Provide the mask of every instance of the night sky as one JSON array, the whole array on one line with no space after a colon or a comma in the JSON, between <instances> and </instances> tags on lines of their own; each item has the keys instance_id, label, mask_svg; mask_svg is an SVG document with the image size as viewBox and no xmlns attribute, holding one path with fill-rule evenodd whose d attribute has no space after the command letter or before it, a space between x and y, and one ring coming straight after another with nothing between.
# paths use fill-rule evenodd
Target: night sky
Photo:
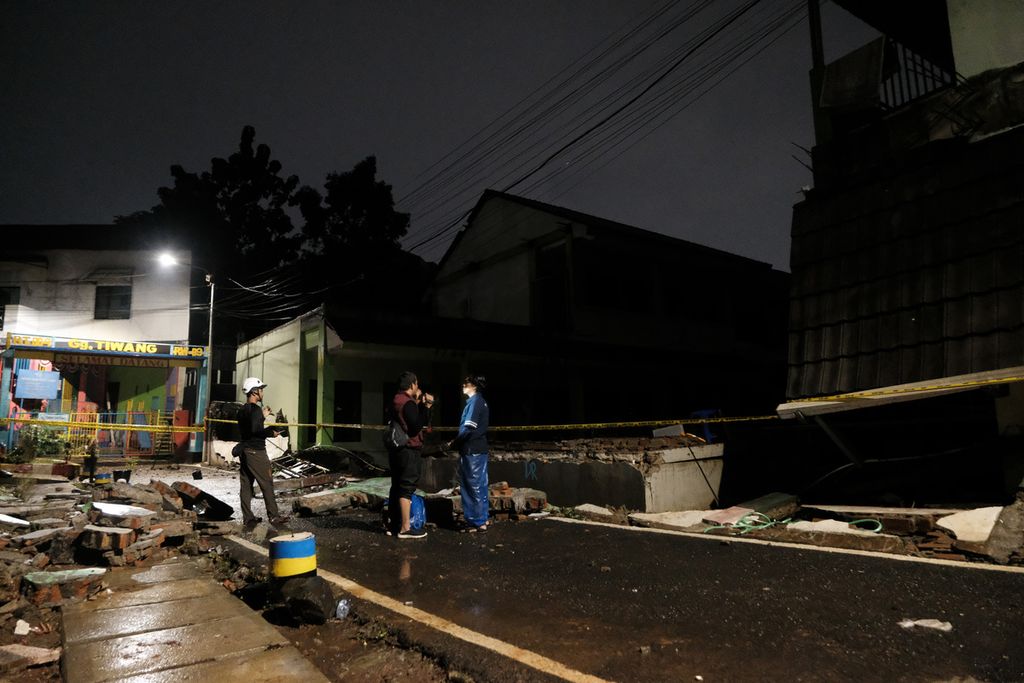
<instances>
[{"instance_id":1,"label":"night sky","mask_svg":"<svg viewBox=\"0 0 1024 683\"><path fill-rule=\"evenodd\" d=\"M0 223L108 223L117 215L152 207L175 162L194 172L208 169L210 157L230 155L244 125L251 124L289 174L320 189L327 172L346 171L369 154L378 156L378 177L393 185L398 209L413 214L408 246L454 222L487 188L502 189L535 168L549 154L631 98L673 59L673 51L695 43L707 28L748 3L737 0L659 2L596 0L285 2L22 2L0 2L0 159ZM810 161L794 144L813 145L807 75L811 59L802 0L763 0L687 58L661 84L686 75L726 79L680 112L711 80L666 98L662 118L643 125L628 120L663 91L655 88L511 192L752 257L788 271L790 212L811 174L790 155ZM713 55L736 54L742 35L753 35L788 8L798 11L775 42L727 77L722 70L698 70ZM824 3L826 59L832 59L866 42L874 34L839 8ZM426 187L440 160L451 162L480 142L487 145ZM581 57L594 57L616 37L624 40L589 71L580 71ZM436 261L449 242L441 237L415 249L418 254ZM601 71L615 59L647 44L620 72ZM688 11L695 15L656 42L654 37ZM567 94L565 109L541 116L549 105ZM585 88L583 79L603 73L609 80ZM647 18L652 22L630 38L624 32ZM597 133L613 135L604 142L593 142ZM521 125L518 137L503 140Z\"/></svg>"}]
</instances>

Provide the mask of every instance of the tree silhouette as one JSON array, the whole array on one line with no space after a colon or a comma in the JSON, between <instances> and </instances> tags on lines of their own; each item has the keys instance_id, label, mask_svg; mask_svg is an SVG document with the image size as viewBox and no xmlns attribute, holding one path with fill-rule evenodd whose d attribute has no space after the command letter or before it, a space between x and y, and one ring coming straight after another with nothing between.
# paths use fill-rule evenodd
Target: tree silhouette
<instances>
[{"instance_id":1,"label":"tree silhouette","mask_svg":"<svg viewBox=\"0 0 1024 683\"><path fill-rule=\"evenodd\" d=\"M399 240L407 233L410 220L409 214L396 211L391 186L377 179L376 157L370 156L355 165L351 171L329 174L324 185L325 194L305 185L295 193L294 203L299 209L304 221L302 232L304 238L302 258L307 265L306 274L318 282L331 281L336 285L324 299L346 308L386 307L407 310L418 305L418 294L433 266L402 249ZM403 288L410 288L412 292L402 292Z\"/></svg>"},{"instance_id":2,"label":"tree silhouette","mask_svg":"<svg viewBox=\"0 0 1024 683\"><path fill-rule=\"evenodd\" d=\"M391 185L376 179L376 157L370 156L355 165L350 172L328 174L325 184L325 196L309 186L303 186L296 194L295 204L299 207L305 221L302 230L306 240L304 247L309 253L331 258L346 258L350 255L386 252L400 250L399 239L408 232L409 214L395 211Z\"/></svg>"},{"instance_id":3,"label":"tree silhouette","mask_svg":"<svg viewBox=\"0 0 1024 683\"><path fill-rule=\"evenodd\" d=\"M219 275L243 278L246 274L262 272L292 261L298 254L301 236L294 227L287 210L299 181L297 176L281 177L281 163L271 158L270 148L264 143L254 147L255 129L246 125L242 131L238 150L227 158L212 158L210 170L200 173L188 172L180 164L170 167L174 185L158 189L159 204L151 209L115 218L116 223L152 225L182 235L192 250L194 261Z\"/></svg>"}]
</instances>

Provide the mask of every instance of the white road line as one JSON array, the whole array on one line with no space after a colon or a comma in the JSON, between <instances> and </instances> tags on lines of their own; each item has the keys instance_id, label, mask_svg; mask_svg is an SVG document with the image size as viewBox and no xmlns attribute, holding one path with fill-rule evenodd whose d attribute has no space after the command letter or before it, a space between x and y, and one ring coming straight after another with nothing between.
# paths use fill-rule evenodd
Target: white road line
<instances>
[{"instance_id":1,"label":"white road line","mask_svg":"<svg viewBox=\"0 0 1024 683\"><path fill-rule=\"evenodd\" d=\"M547 520L566 523L581 524L612 528L625 531L674 535L720 542L724 541L757 544L816 552L857 555L888 560L947 566L962 569L969 569L1010 573L1024 573L1024 567L994 565L981 563L974 563L932 558L927 558L862 550L837 548L767 540L731 535L708 534L666 529L632 526L560 517L548 517Z\"/></svg>"},{"instance_id":2,"label":"white road line","mask_svg":"<svg viewBox=\"0 0 1024 683\"><path fill-rule=\"evenodd\" d=\"M610 683L604 679L575 670L547 657L471 630L438 616L408 605L376 592L330 571L318 568L317 574L357 598L368 601L447 634L514 660L544 673L575 683ZM227 539L264 556L269 556L268 550L237 536L229 535Z\"/></svg>"}]
</instances>

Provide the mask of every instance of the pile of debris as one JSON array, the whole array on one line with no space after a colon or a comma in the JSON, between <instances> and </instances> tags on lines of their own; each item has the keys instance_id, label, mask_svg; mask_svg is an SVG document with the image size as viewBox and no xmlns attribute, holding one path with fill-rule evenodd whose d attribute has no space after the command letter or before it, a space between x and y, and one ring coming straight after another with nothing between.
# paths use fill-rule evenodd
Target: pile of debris
<instances>
[{"instance_id":1,"label":"pile of debris","mask_svg":"<svg viewBox=\"0 0 1024 683\"><path fill-rule=\"evenodd\" d=\"M655 513L631 513L624 519L619 510L588 504L575 507L570 514L595 521L724 536L740 536L764 540L908 555L935 559L1024 565L1024 495L1023 491L1012 504L963 510L948 508L898 508L801 504L796 496L775 493L722 510L691 510Z\"/></svg>"},{"instance_id":2,"label":"pile of debris","mask_svg":"<svg viewBox=\"0 0 1024 683\"><path fill-rule=\"evenodd\" d=\"M87 599L107 587L105 580L109 567L141 566L179 552L195 555L207 549L208 543L199 533L230 531L213 518L230 519L233 509L184 481L169 485L155 480L146 485L133 485L123 482L96 486L47 477L39 484L37 475L7 477L0 488L0 644L0 678L26 667L49 664L57 660L60 652L59 611L62 605Z\"/></svg>"},{"instance_id":3,"label":"pile of debris","mask_svg":"<svg viewBox=\"0 0 1024 683\"><path fill-rule=\"evenodd\" d=\"M331 514L355 507L381 510L388 501L391 480L387 476L365 480L348 482L345 486L300 496L293 503L293 510L298 514L304 516ZM516 520L531 514L542 512L547 508L547 498L545 492L528 488L513 488L506 482L499 482L489 486L489 499L491 515L494 519ZM461 496L456 488L432 493L418 492L424 498L427 522L441 526L453 526L462 518Z\"/></svg>"},{"instance_id":4,"label":"pile of debris","mask_svg":"<svg viewBox=\"0 0 1024 683\"><path fill-rule=\"evenodd\" d=\"M542 462L563 461L586 461L643 463L654 464L660 453L668 450L706 445L703 440L690 434L681 434L672 436L621 438L616 437L546 441L491 442L490 458L495 461L514 460L538 460Z\"/></svg>"}]
</instances>

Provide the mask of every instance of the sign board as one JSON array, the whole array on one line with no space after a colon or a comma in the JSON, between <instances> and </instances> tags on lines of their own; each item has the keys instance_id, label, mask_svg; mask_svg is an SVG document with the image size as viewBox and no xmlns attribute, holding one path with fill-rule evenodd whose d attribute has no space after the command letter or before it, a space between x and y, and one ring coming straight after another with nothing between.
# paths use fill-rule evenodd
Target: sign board
<instances>
[{"instance_id":1,"label":"sign board","mask_svg":"<svg viewBox=\"0 0 1024 683\"><path fill-rule=\"evenodd\" d=\"M15 398L30 399L46 399L51 400L57 398L60 390L60 372L30 370L24 369L17 372Z\"/></svg>"},{"instance_id":2,"label":"sign board","mask_svg":"<svg viewBox=\"0 0 1024 683\"><path fill-rule=\"evenodd\" d=\"M85 365L104 365L142 367L198 366L206 357L206 347L155 342L119 340L98 340L27 335L8 333L5 346L14 352L15 357L43 358L57 362Z\"/></svg>"},{"instance_id":3,"label":"sign board","mask_svg":"<svg viewBox=\"0 0 1024 683\"><path fill-rule=\"evenodd\" d=\"M166 343L119 340L96 340L72 338L64 338L30 335L8 334L7 343L8 348L27 348L74 352L90 352L168 356L192 358L202 358L205 354L205 348L201 346L180 345Z\"/></svg>"}]
</instances>

